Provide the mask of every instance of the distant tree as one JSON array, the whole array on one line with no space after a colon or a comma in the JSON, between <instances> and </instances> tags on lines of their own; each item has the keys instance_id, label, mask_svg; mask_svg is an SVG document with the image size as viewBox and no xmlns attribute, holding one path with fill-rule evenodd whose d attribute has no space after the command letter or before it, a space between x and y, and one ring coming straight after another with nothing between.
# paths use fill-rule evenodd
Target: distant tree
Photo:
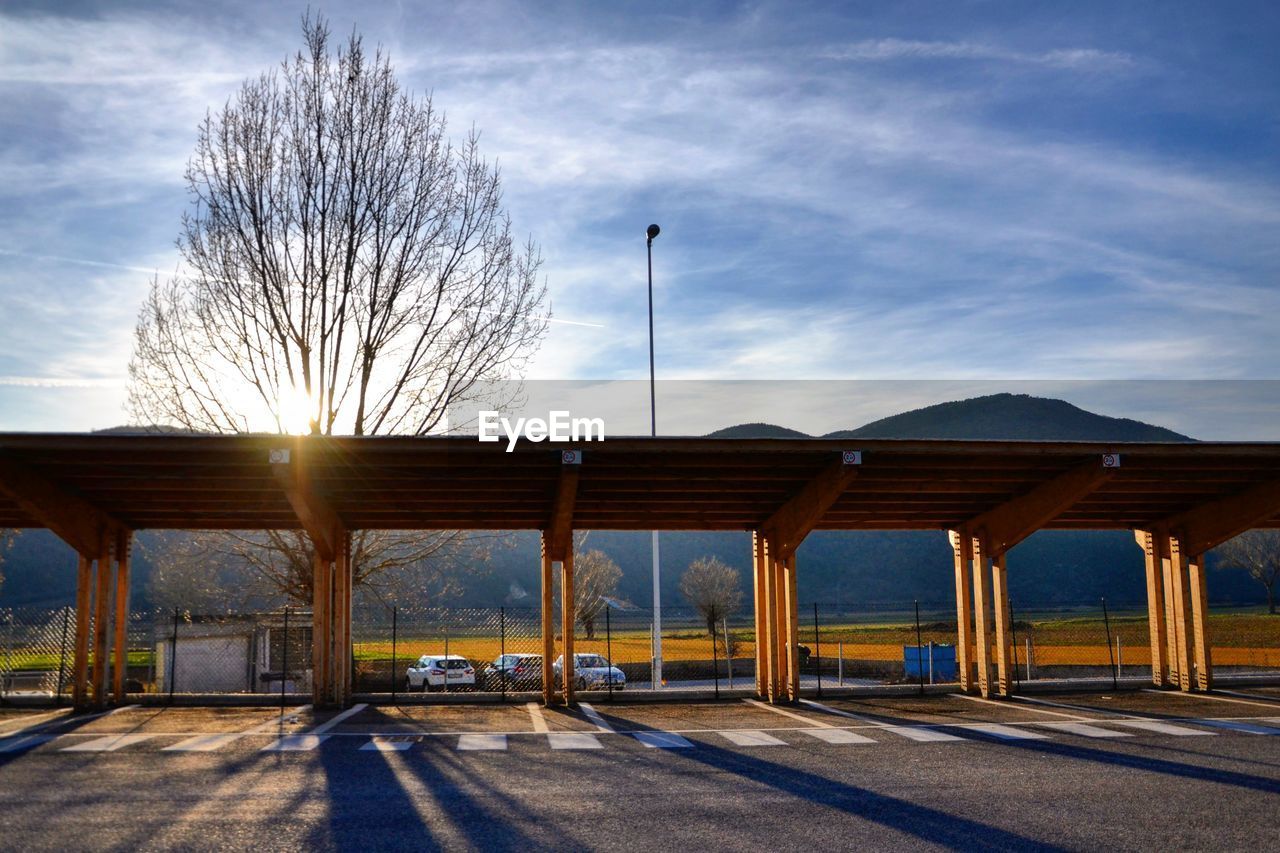
<instances>
[{"instance_id":1,"label":"distant tree","mask_svg":"<svg viewBox=\"0 0 1280 853\"><path fill-rule=\"evenodd\" d=\"M0 566L3 565L5 553L11 545L14 538L18 535L19 531L15 529L10 529L0 528ZM3 589L4 578L4 574L0 570L0 589Z\"/></svg>"},{"instance_id":2,"label":"distant tree","mask_svg":"<svg viewBox=\"0 0 1280 853\"><path fill-rule=\"evenodd\" d=\"M431 98L403 91L383 51L367 51L357 33L335 47L326 20L308 15L302 23L304 48L277 68L245 82L237 94L203 120L185 176L192 207L183 217L177 248L186 269L166 281L155 280L139 314L129 372L128 406L135 422L208 433L293 432L320 434L428 434L449 426L447 413L494 394L494 381L515 378L544 335L547 320L537 247L513 239L496 166L482 159L476 130L454 145ZM425 564L471 539L447 531L401 534L358 532L353 563L356 585L372 584L380 574L418 564L429 577L443 567ZM311 543L301 535L222 536L217 550L237 549L237 556L296 601L309 597Z\"/></svg>"},{"instance_id":3,"label":"distant tree","mask_svg":"<svg viewBox=\"0 0 1280 853\"><path fill-rule=\"evenodd\" d=\"M722 620L736 612L741 605L743 594L740 588L740 573L714 556L696 559L683 574L679 583L679 590L688 603L696 608L704 620L709 634L714 634L717 626Z\"/></svg>"},{"instance_id":4,"label":"distant tree","mask_svg":"<svg viewBox=\"0 0 1280 853\"><path fill-rule=\"evenodd\" d=\"M573 577L574 585L574 605L578 621L584 628L587 639L594 639L597 619L607 606L605 598L613 596L623 574L617 563L601 550L593 549L575 556Z\"/></svg>"},{"instance_id":5,"label":"distant tree","mask_svg":"<svg viewBox=\"0 0 1280 853\"><path fill-rule=\"evenodd\" d=\"M1236 537L1216 549L1221 567L1243 569L1263 586L1266 592L1269 614L1277 614L1276 589L1277 583L1280 579L1280 530L1270 529L1255 529Z\"/></svg>"}]
</instances>

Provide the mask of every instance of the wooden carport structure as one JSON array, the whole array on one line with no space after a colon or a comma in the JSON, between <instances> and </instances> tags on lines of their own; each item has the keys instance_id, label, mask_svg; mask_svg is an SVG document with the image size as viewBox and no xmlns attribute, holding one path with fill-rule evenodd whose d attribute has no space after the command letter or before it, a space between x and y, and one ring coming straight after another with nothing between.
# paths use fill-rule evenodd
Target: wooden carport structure
<instances>
[{"instance_id":1,"label":"wooden carport structure","mask_svg":"<svg viewBox=\"0 0 1280 853\"><path fill-rule=\"evenodd\" d=\"M108 650L114 647L113 696L122 701L131 533L144 529L302 529L315 544L313 699L322 704L345 703L350 692L351 593L350 532L363 529L539 530L542 534L542 626L545 661L554 654L551 591L557 564L562 575L566 702L572 697L573 536L574 529L751 531L753 537L757 693L772 702L799 697L797 548L812 530L949 530L954 555L960 688L987 696L1009 694L1012 674L1006 555L1015 545L1039 529L1130 529L1145 552L1153 684L1191 690L1212 686L1204 553L1251 527L1280 526L1280 445L1263 443L1105 444L1101 443L889 440L624 438L572 447L524 442L509 454L503 446L463 437L323 437L78 434L0 434L0 527L50 528L78 553L75 694L78 705L106 703ZM116 607L114 639L107 632L113 575ZM549 664L543 668L545 701L555 699Z\"/></svg>"}]
</instances>

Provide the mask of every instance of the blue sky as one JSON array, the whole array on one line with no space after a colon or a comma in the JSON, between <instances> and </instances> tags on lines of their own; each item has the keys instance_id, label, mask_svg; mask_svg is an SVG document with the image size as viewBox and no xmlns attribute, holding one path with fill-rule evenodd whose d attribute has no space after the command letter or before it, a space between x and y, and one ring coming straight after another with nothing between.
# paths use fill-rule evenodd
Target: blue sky
<instances>
[{"instance_id":1,"label":"blue sky","mask_svg":"<svg viewBox=\"0 0 1280 853\"><path fill-rule=\"evenodd\" d=\"M533 378L640 378L647 374L643 230L653 220L664 228L655 245L658 368L666 379L1239 379L1276 377L1280 291L1280 6L1268 3L605 4L404 2L373 9L342 3L315 4L342 34L354 26L389 50L406 86L431 93L457 133L480 127L486 154L500 161L514 227L541 243L556 322L529 372ZM133 322L152 271L173 272L178 221L186 203L182 174L203 112L297 48L303 4L4 3L0 20L0 429L88 429L120 424Z\"/></svg>"}]
</instances>

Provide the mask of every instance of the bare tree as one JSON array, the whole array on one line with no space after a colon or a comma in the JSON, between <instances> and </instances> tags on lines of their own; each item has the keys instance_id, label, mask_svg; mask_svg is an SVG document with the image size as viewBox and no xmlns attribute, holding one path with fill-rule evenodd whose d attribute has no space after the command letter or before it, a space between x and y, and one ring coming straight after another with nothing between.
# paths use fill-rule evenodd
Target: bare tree
<instances>
[{"instance_id":1,"label":"bare tree","mask_svg":"<svg viewBox=\"0 0 1280 853\"><path fill-rule=\"evenodd\" d=\"M1265 587L1269 613L1273 615L1277 613L1275 589L1280 578L1280 530L1270 529L1255 529L1238 536L1216 549L1223 567L1244 569Z\"/></svg>"},{"instance_id":2,"label":"bare tree","mask_svg":"<svg viewBox=\"0 0 1280 853\"><path fill-rule=\"evenodd\" d=\"M623 574L616 562L601 550L593 549L577 555L574 560L574 605L578 621L586 631L586 639L594 639L596 621L609 603L604 599L614 594Z\"/></svg>"},{"instance_id":3,"label":"bare tree","mask_svg":"<svg viewBox=\"0 0 1280 853\"><path fill-rule=\"evenodd\" d=\"M0 528L0 566L2 566L4 561L5 553L13 543L13 541L19 533L18 529ZM4 574L0 570L0 588L3 588L4 578Z\"/></svg>"},{"instance_id":4,"label":"bare tree","mask_svg":"<svg viewBox=\"0 0 1280 853\"><path fill-rule=\"evenodd\" d=\"M743 594L741 590L739 572L713 556L696 559L683 574L679 583L679 590L688 603L696 608L704 620L709 634L714 634L716 624L736 612L741 605Z\"/></svg>"},{"instance_id":5,"label":"bare tree","mask_svg":"<svg viewBox=\"0 0 1280 853\"><path fill-rule=\"evenodd\" d=\"M456 147L447 137L445 117L428 98L405 93L381 49L369 54L356 34L335 51L324 18L303 19L304 50L275 70L245 82L223 108L206 116L185 174L193 209L184 215L177 245L186 269L166 281L154 281L137 323L130 370L129 407L135 422L206 432L280 431L325 434L426 434L446 428L449 410L492 393L493 381L516 376L546 331L545 288L537 281L540 259L535 245L515 242L502 202L499 170L481 157L474 128ZM271 546L269 556L252 557L258 549L241 547L239 554L285 593L299 598L308 584L310 543L285 533L226 541ZM404 561L432 559L456 534L364 537L357 543L356 579L365 584Z\"/></svg>"}]
</instances>

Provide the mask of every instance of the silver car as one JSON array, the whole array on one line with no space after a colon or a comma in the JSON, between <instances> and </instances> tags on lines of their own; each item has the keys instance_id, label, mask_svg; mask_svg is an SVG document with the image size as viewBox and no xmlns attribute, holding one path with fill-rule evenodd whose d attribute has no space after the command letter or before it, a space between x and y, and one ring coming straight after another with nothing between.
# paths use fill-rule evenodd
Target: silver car
<instances>
[{"instance_id":1,"label":"silver car","mask_svg":"<svg viewBox=\"0 0 1280 853\"><path fill-rule=\"evenodd\" d=\"M611 683L614 690L626 688L626 675L618 668L611 665L602 655L591 653L574 653L574 680L576 688L580 690L597 689L608 689ZM563 683L563 654L553 662L553 674L557 683Z\"/></svg>"}]
</instances>

